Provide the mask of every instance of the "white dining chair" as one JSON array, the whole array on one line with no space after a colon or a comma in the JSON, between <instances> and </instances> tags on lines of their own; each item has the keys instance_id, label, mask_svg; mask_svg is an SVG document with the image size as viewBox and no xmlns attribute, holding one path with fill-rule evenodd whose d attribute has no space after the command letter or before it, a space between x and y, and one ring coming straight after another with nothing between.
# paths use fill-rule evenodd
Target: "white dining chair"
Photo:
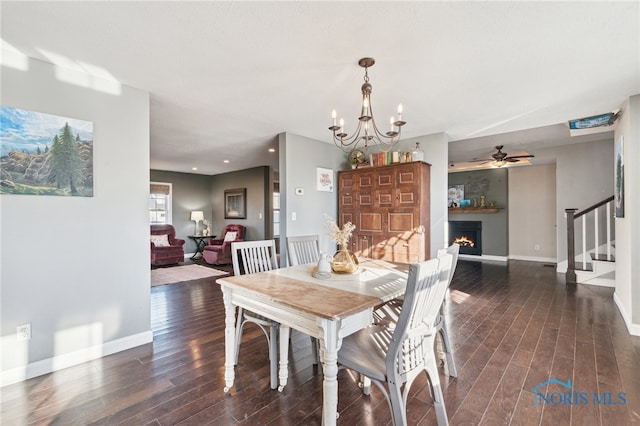
<instances>
[{"instance_id":1,"label":"white dining chair","mask_svg":"<svg viewBox=\"0 0 640 426\"><path fill-rule=\"evenodd\" d=\"M453 347L450 340L449 327L447 318L445 314L445 308L447 301L446 294L440 309L438 317L435 326L440 336L440 341L442 345L442 351L445 357L445 365L446 373L452 377L457 377L457 370L453 354ZM391 326L397 321L403 301L401 297L390 301L374 311L374 322ZM438 250L438 256L448 252L452 257L452 265L449 271L447 287L447 295L454 275L458 260L460 246L457 244L453 244L445 249Z\"/></svg>"},{"instance_id":2,"label":"white dining chair","mask_svg":"<svg viewBox=\"0 0 640 426\"><path fill-rule=\"evenodd\" d=\"M305 236L287 236L287 249L289 265L293 266L318 262L320 254L319 241L319 235L307 235ZM318 346L318 339L311 337L312 353L313 365L319 365Z\"/></svg>"},{"instance_id":3,"label":"white dining chair","mask_svg":"<svg viewBox=\"0 0 640 426\"><path fill-rule=\"evenodd\" d=\"M338 355L339 366L353 370L370 379L382 392L389 404L394 426L407 426L406 408L407 398L412 383L422 372L426 372L428 376L439 426L448 425L448 420L438 374L437 361L433 349L437 331L436 327L441 305L447 290L449 273L452 266L453 256L449 254L443 254L437 258L410 266L405 295L398 320L393 326L374 324L349 336L345 337Z\"/></svg>"},{"instance_id":4,"label":"white dining chair","mask_svg":"<svg viewBox=\"0 0 640 426\"><path fill-rule=\"evenodd\" d=\"M232 260L234 275L250 274L277 269L276 245L274 240L265 240L261 241L255 241L235 242L231 244ZM254 323L261 329L266 336L269 348L270 370L270 387L275 390L278 386L278 335L280 323L239 307L237 315L236 332L235 363L237 366L244 324L249 323Z\"/></svg>"},{"instance_id":5,"label":"white dining chair","mask_svg":"<svg viewBox=\"0 0 640 426\"><path fill-rule=\"evenodd\" d=\"M287 251L289 263L291 266L310 263L314 263L318 262L320 254L319 243L319 235L308 235L306 236L287 236Z\"/></svg>"}]
</instances>

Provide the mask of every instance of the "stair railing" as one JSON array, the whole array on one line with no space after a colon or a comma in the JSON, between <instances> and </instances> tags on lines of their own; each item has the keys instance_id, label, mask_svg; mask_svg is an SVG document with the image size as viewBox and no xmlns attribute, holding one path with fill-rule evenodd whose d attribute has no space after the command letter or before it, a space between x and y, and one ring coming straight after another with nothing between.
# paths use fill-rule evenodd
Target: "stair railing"
<instances>
[{"instance_id":1,"label":"stair railing","mask_svg":"<svg viewBox=\"0 0 640 426\"><path fill-rule=\"evenodd\" d=\"M566 275L566 283L576 283L575 226L575 221L581 218L581 237L582 269L586 269L588 255L587 246L587 237L593 235L594 247L597 256L600 245L599 239L600 235L600 218L599 213L604 207L606 222L606 254L607 260L612 260L612 255L611 251L612 245L612 222L611 220L614 195L577 213L575 208L565 209L567 224L567 259L568 263ZM587 217L593 217L593 233L588 234L587 221ZM592 212L592 216L588 216Z\"/></svg>"}]
</instances>

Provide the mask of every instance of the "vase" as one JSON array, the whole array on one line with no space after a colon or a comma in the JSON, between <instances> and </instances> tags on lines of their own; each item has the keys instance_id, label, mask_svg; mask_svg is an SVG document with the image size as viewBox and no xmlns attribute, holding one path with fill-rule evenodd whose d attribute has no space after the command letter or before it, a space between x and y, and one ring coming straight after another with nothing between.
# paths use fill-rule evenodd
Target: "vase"
<instances>
[{"instance_id":1,"label":"vase","mask_svg":"<svg viewBox=\"0 0 640 426\"><path fill-rule=\"evenodd\" d=\"M334 273L350 274L354 273L359 269L359 265L356 255L350 252L346 246L343 247L341 246L340 250L335 253L333 257L331 263L331 267Z\"/></svg>"}]
</instances>

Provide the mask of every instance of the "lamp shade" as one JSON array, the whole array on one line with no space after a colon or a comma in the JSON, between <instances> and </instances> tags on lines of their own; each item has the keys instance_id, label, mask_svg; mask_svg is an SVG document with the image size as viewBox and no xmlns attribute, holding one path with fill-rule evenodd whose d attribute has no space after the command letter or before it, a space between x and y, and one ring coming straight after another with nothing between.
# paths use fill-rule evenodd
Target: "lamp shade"
<instances>
[{"instance_id":1,"label":"lamp shade","mask_svg":"<svg viewBox=\"0 0 640 426\"><path fill-rule=\"evenodd\" d=\"M204 220L204 216L203 211L192 211L191 213L190 220L195 221L200 221Z\"/></svg>"}]
</instances>

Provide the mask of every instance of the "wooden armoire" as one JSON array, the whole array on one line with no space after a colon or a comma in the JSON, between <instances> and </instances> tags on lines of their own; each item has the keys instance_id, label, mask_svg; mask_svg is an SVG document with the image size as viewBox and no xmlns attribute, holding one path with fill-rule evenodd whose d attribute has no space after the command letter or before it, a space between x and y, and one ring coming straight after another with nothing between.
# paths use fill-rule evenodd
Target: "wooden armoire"
<instances>
[{"instance_id":1,"label":"wooden armoire","mask_svg":"<svg viewBox=\"0 0 640 426\"><path fill-rule=\"evenodd\" d=\"M359 256L404 263L416 263L430 258L430 165L423 162L409 162L376 167L370 167L338 172L338 214L340 226L349 221L356 226L350 242L350 250Z\"/></svg>"}]
</instances>

